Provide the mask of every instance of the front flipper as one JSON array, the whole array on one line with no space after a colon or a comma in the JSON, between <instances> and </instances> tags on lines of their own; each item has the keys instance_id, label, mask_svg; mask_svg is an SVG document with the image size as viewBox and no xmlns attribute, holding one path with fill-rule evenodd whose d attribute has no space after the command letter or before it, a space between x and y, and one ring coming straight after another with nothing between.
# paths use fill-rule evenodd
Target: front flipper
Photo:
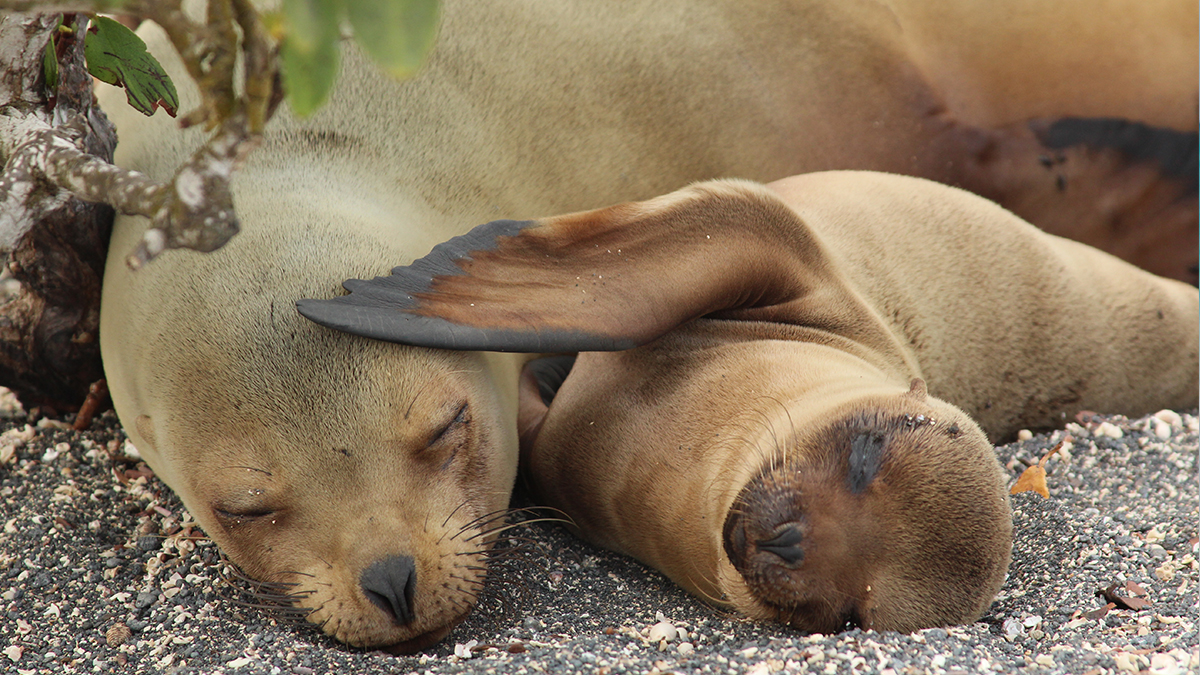
<instances>
[{"instance_id":1,"label":"front flipper","mask_svg":"<svg viewBox=\"0 0 1200 675\"><path fill-rule=\"evenodd\" d=\"M820 243L796 213L765 186L741 181L717 181L695 185L656 199L535 221L494 221L437 246L424 258L371 281L349 280L344 284L351 294L327 300L302 300L296 303L301 314L325 326L368 337L424 347L470 350L533 352L615 351L645 344L684 322L721 310L767 307L792 301L816 287L829 288L820 278L831 274Z\"/></svg>"}]
</instances>

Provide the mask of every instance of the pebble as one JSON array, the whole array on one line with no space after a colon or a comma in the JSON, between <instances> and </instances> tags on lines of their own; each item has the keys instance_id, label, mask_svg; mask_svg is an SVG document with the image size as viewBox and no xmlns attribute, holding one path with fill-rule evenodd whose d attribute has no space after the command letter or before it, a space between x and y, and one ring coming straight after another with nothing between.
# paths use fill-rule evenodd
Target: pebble
<instances>
[{"instance_id":1,"label":"pebble","mask_svg":"<svg viewBox=\"0 0 1200 675\"><path fill-rule=\"evenodd\" d=\"M1163 440L1170 438L1172 432L1170 424L1160 419L1153 419L1153 433L1158 439Z\"/></svg>"},{"instance_id":2,"label":"pebble","mask_svg":"<svg viewBox=\"0 0 1200 675\"><path fill-rule=\"evenodd\" d=\"M1127 652L1119 652L1114 655L1114 663L1119 671L1138 673L1141 669L1142 662L1147 660L1140 655Z\"/></svg>"},{"instance_id":3,"label":"pebble","mask_svg":"<svg viewBox=\"0 0 1200 675\"><path fill-rule=\"evenodd\" d=\"M0 531L0 648L19 649L16 666L5 652L0 671L67 672L225 672L231 675L309 675L338 672L416 672L432 675L552 673L600 675L642 672L789 673L881 675L1018 672L1030 665L1040 675L1076 675L1090 671L1115 673L1118 655L1131 672L1178 675L1200 669L1183 647L1197 643L1195 550L1188 542L1195 532L1196 417L1188 413L1174 426L1158 417L1132 421L1117 417L1100 418L1124 434L1097 444L1094 433L1077 424L1072 461L1055 461L1048 477L1053 496L1013 495L1015 540L1008 581L981 622L902 634L859 631L805 636L784 627L739 620L687 596L673 584L629 559L586 546L555 525L536 525L518 533L531 549L495 578L545 579L545 568L565 571L558 584L513 584L509 594L490 585L482 594L483 606L441 644L412 657L340 647L308 625L278 624L269 613L233 604L220 577L216 547L202 540L194 549L170 545L143 551L140 537L173 535L172 528L196 527L178 500L153 477L115 481L112 462L125 440L114 431L77 433L41 424L0 471L0 492L7 508ZM1137 612L1116 609L1100 620L1081 617L1103 606L1095 591L1131 579L1146 588L1153 608ZM1003 465L1041 456L1065 435L1062 431L996 449ZM664 622L676 632L670 641L649 639L650 631ZM0 423L0 448L25 424L18 418L8 430ZM122 644L110 648L108 635L120 623L128 632ZM455 656L455 646L477 641L469 663ZM69 441L52 465L33 461ZM54 500L69 480L79 498ZM121 457L118 465L132 477L142 470ZM1171 438L1156 440L1160 425L1171 427ZM82 439L102 450L87 457ZM519 650L503 648L519 637Z\"/></svg>"},{"instance_id":4,"label":"pebble","mask_svg":"<svg viewBox=\"0 0 1200 675\"><path fill-rule=\"evenodd\" d=\"M1150 658L1149 672L1153 675L1178 675L1183 672L1178 661L1172 655L1165 653L1156 653Z\"/></svg>"},{"instance_id":5,"label":"pebble","mask_svg":"<svg viewBox=\"0 0 1200 675\"><path fill-rule=\"evenodd\" d=\"M1120 439L1124 437L1124 433L1121 428L1109 422L1105 421L1100 423L1094 430L1094 436L1105 436L1116 439Z\"/></svg>"},{"instance_id":6,"label":"pebble","mask_svg":"<svg viewBox=\"0 0 1200 675\"><path fill-rule=\"evenodd\" d=\"M1177 412L1169 410L1160 410L1153 415L1154 418L1163 422L1164 422L1172 427L1178 428L1182 427L1182 418Z\"/></svg>"},{"instance_id":7,"label":"pebble","mask_svg":"<svg viewBox=\"0 0 1200 675\"><path fill-rule=\"evenodd\" d=\"M660 621L652 626L649 630L647 638L650 642L657 643L661 641L670 642L676 638L677 634L677 630L673 624L668 621Z\"/></svg>"}]
</instances>

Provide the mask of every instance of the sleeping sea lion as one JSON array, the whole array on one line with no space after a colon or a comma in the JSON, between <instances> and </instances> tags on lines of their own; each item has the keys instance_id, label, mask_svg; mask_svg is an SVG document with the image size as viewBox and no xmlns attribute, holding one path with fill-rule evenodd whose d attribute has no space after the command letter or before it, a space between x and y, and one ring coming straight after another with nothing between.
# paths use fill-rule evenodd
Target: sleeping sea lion
<instances>
[{"instance_id":1,"label":"sleeping sea lion","mask_svg":"<svg viewBox=\"0 0 1200 675\"><path fill-rule=\"evenodd\" d=\"M1178 205L1176 180L1151 159L1114 158L1089 135L1061 152L1081 154L1049 170L1038 161L1048 150L1026 121L1110 117L1183 133L1195 131L1195 45L1194 6L1127 0L1100 12L1093 4L1014 1L1003 10L965 2L952 15L970 29L958 33L914 2L798 0L747 7L727 0L636 0L608 6L580 0L446 1L438 43L419 77L399 84L380 75L348 42L331 102L306 121L280 111L234 181L242 233L214 254L171 251L136 273L122 262L147 227L142 217L117 218L104 285L101 334L104 363L115 406L133 442L231 560L258 579L293 585L287 597L339 641L413 651L438 639L467 614L482 583L495 515L506 507L517 463L517 393L522 357L406 348L360 340L309 324L291 310L298 297L332 297L345 277L381 274L478 222L576 211L669 192L696 180L727 176L766 180L818 169L856 167L925 175L1010 200L1052 227L1066 216L1083 234L1107 231L1128 203L1152 204L1169 242ZM160 116L147 120L129 111L121 91L101 95L121 134L117 163L165 180L201 141ZM1138 173L1102 210L1073 202L1085 182L1071 173L1067 192L1056 190L1054 174L1099 165L1106 179ZM148 25L146 41L174 75L185 110L196 103L195 93L160 32ZM979 60L958 60L952 52L964 37L976 38ZM1140 242L1149 230L1119 217L1122 231ZM999 68L1017 53L1046 67ZM1159 246L1170 265L1195 246ZM1110 50L1123 58L1091 65Z\"/></svg>"},{"instance_id":2,"label":"sleeping sea lion","mask_svg":"<svg viewBox=\"0 0 1200 675\"><path fill-rule=\"evenodd\" d=\"M1083 409L1133 414L1197 405L1198 289L1148 273L1095 249L1043 233L990 201L922 179L867 172L828 172L794 177L764 186L739 180L701 183L653 200L535 221L491 223L436 247L428 256L371 282L347 282L351 294L326 301L302 300L300 312L324 324L363 335L425 347L581 353L565 378L562 362L533 361L523 372L520 421L523 469L536 495L566 512L584 538L643 560L702 598L756 617L824 633L847 626L904 631L971 621L981 615L1002 583L1009 560L1011 525L1005 482L990 443L1027 427L1048 427Z\"/></svg>"}]
</instances>

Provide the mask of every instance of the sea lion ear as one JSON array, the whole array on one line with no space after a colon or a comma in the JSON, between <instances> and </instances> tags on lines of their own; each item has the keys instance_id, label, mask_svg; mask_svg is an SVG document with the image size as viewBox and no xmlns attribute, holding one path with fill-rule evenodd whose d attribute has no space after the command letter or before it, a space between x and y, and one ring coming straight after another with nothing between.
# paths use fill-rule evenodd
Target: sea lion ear
<instances>
[{"instance_id":1,"label":"sea lion ear","mask_svg":"<svg viewBox=\"0 0 1200 675\"><path fill-rule=\"evenodd\" d=\"M495 221L437 246L424 258L371 281L349 280L344 284L351 294L327 300L301 300L296 304L301 314L322 325L368 337L426 347L469 350L536 352L615 351L644 344L685 322L716 311L767 307L791 301L816 284L811 277L830 267L805 261L824 251L798 215L773 192L761 185L742 181L715 181L698 184L652 200L535 221Z\"/></svg>"},{"instance_id":2,"label":"sea lion ear","mask_svg":"<svg viewBox=\"0 0 1200 675\"><path fill-rule=\"evenodd\" d=\"M927 397L927 386L925 381L921 378L913 378L910 383L910 389L905 395L919 402L924 402Z\"/></svg>"}]
</instances>

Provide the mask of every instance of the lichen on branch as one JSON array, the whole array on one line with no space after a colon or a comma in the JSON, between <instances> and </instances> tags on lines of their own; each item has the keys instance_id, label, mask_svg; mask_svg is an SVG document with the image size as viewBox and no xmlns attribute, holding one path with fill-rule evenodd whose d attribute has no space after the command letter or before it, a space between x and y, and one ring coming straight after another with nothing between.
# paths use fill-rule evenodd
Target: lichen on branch
<instances>
[{"instance_id":1,"label":"lichen on branch","mask_svg":"<svg viewBox=\"0 0 1200 675\"><path fill-rule=\"evenodd\" d=\"M215 133L176 173L167 186L87 155L81 144L83 124L68 114L52 115L31 100L27 85L18 97L0 96L0 154L7 158L4 175L0 176L0 248L9 249L47 209L57 208L69 197L106 203L125 213L145 216L152 221L144 239L126 260L133 268L142 266L164 250L177 247L209 252L223 246L239 229L229 184L232 174L246 154L260 143L262 130L279 100L275 48L250 0L210 0L204 22L194 21L183 11L180 0L127 0L116 11L161 25L199 88L201 103L181 118L182 127L199 125ZM23 11L103 11L115 8L113 1L63 2L28 0L0 0L0 9ZM27 52L39 55L50 34L32 37ZM244 61L242 95L237 94L235 66L240 52ZM47 22L38 18L38 26L45 31Z\"/></svg>"}]
</instances>

